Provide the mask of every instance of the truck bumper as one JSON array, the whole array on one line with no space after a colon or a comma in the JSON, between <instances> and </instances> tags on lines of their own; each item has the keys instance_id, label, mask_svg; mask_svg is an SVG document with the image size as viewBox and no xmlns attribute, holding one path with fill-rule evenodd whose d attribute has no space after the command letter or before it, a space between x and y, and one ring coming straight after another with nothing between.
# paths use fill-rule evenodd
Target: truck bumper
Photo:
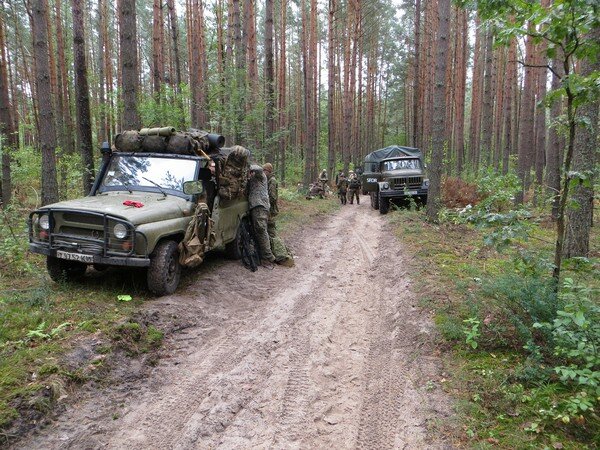
<instances>
[{"instance_id":1,"label":"truck bumper","mask_svg":"<svg viewBox=\"0 0 600 450\"><path fill-rule=\"evenodd\" d=\"M68 258L63 258L58 254L62 250L53 249L43 245L34 243L29 243L29 250L34 253L65 259L82 262L86 264L98 264L115 266L138 267L148 267L150 264L150 259L146 257L132 257L134 256L124 257L110 256L106 257L99 255L92 255L69 252L62 252L62 256L66 254L73 256Z\"/></svg>"},{"instance_id":2,"label":"truck bumper","mask_svg":"<svg viewBox=\"0 0 600 450\"><path fill-rule=\"evenodd\" d=\"M390 189L388 190L380 190L379 195L383 198L391 198L391 199L395 198L402 199L412 197L426 197L428 194L428 189L419 189L408 191L402 191Z\"/></svg>"}]
</instances>

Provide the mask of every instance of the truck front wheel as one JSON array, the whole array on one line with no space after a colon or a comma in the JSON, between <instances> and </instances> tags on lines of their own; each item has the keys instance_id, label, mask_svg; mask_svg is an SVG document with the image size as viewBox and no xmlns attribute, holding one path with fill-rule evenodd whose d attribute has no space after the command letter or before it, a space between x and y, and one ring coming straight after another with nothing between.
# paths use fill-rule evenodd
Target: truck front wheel
<instances>
[{"instance_id":1,"label":"truck front wheel","mask_svg":"<svg viewBox=\"0 0 600 450\"><path fill-rule=\"evenodd\" d=\"M151 261L147 273L147 284L150 291L154 294L159 296L171 294L175 291L179 283L181 272L181 266L179 263L179 254L177 241L167 240L159 243L156 247L151 257Z\"/></svg>"},{"instance_id":2,"label":"truck front wheel","mask_svg":"<svg viewBox=\"0 0 600 450\"><path fill-rule=\"evenodd\" d=\"M246 218L242 218L239 222L235 238L234 240L225 245L225 252L228 258L236 260L240 260L242 257L242 248L243 242L242 231L243 233L242 227L246 226L247 220Z\"/></svg>"},{"instance_id":3,"label":"truck front wheel","mask_svg":"<svg viewBox=\"0 0 600 450\"><path fill-rule=\"evenodd\" d=\"M47 256L47 270L51 278L54 282L71 281L77 280L85 274L87 267L87 265L83 263L75 261L71 261L58 258L51 256Z\"/></svg>"},{"instance_id":4,"label":"truck front wheel","mask_svg":"<svg viewBox=\"0 0 600 450\"><path fill-rule=\"evenodd\" d=\"M381 214L387 214L389 210L390 204L390 199L383 197L379 196L379 210Z\"/></svg>"},{"instance_id":5,"label":"truck front wheel","mask_svg":"<svg viewBox=\"0 0 600 450\"><path fill-rule=\"evenodd\" d=\"M376 210L379 209L379 193L377 192L370 192L371 207Z\"/></svg>"}]
</instances>

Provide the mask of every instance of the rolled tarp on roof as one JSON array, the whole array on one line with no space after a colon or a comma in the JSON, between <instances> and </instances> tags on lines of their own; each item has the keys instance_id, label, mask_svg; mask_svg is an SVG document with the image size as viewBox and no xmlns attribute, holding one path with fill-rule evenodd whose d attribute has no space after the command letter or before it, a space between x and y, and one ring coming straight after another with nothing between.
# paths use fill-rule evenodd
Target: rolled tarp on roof
<instances>
[{"instance_id":1,"label":"rolled tarp on roof","mask_svg":"<svg viewBox=\"0 0 600 450\"><path fill-rule=\"evenodd\" d=\"M420 150L416 148L400 146L394 145L377 150L370 153L365 157L364 162L379 162L383 160L388 158L401 157L414 157L423 158Z\"/></svg>"}]
</instances>

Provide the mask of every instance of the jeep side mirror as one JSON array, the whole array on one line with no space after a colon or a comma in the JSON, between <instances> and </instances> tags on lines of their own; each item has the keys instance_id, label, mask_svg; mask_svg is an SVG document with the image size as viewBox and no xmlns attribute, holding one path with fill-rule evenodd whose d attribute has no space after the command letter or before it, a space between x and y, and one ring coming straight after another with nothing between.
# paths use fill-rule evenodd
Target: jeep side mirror
<instances>
[{"instance_id":1,"label":"jeep side mirror","mask_svg":"<svg viewBox=\"0 0 600 450\"><path fill-rule=\"evenodd\" d=\"M183 192L188 195L194 195L201 194L204 192L204 188L202 182L203 181L195 181L191 180L193 181L187 181L183 183Z\"/></svg>"}]
</instances>

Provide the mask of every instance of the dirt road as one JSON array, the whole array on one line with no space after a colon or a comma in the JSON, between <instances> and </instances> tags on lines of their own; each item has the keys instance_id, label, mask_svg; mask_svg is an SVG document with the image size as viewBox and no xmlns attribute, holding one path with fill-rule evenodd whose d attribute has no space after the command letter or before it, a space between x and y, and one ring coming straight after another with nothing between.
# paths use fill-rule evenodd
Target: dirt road
<instances>
[{"instance_id":1,"label":"dirt road","mask_svg":"<svg viewBox=\"0 0 600 450\"><path fill-rule=\"evenodd\" d=\"M213 261L194 274L194 280L174 295L147 303L148 314L189 319L192 326L173 334L166 340L159 363L140 379L120 382L75 403L50 426L18 444L18 448L56 449L61 448L203 449L292 448L407 448L452 448L430 429L451 410L438 385L442 376L435 349L431 320L417 305L419 297L411 291L411 278L402 246L393 237L385 219L363 202L360 206L348 205L334 215L307 227L295 240L296 268L277 267L252 273L236 262Z\"/></svg>"}]
</instances>

